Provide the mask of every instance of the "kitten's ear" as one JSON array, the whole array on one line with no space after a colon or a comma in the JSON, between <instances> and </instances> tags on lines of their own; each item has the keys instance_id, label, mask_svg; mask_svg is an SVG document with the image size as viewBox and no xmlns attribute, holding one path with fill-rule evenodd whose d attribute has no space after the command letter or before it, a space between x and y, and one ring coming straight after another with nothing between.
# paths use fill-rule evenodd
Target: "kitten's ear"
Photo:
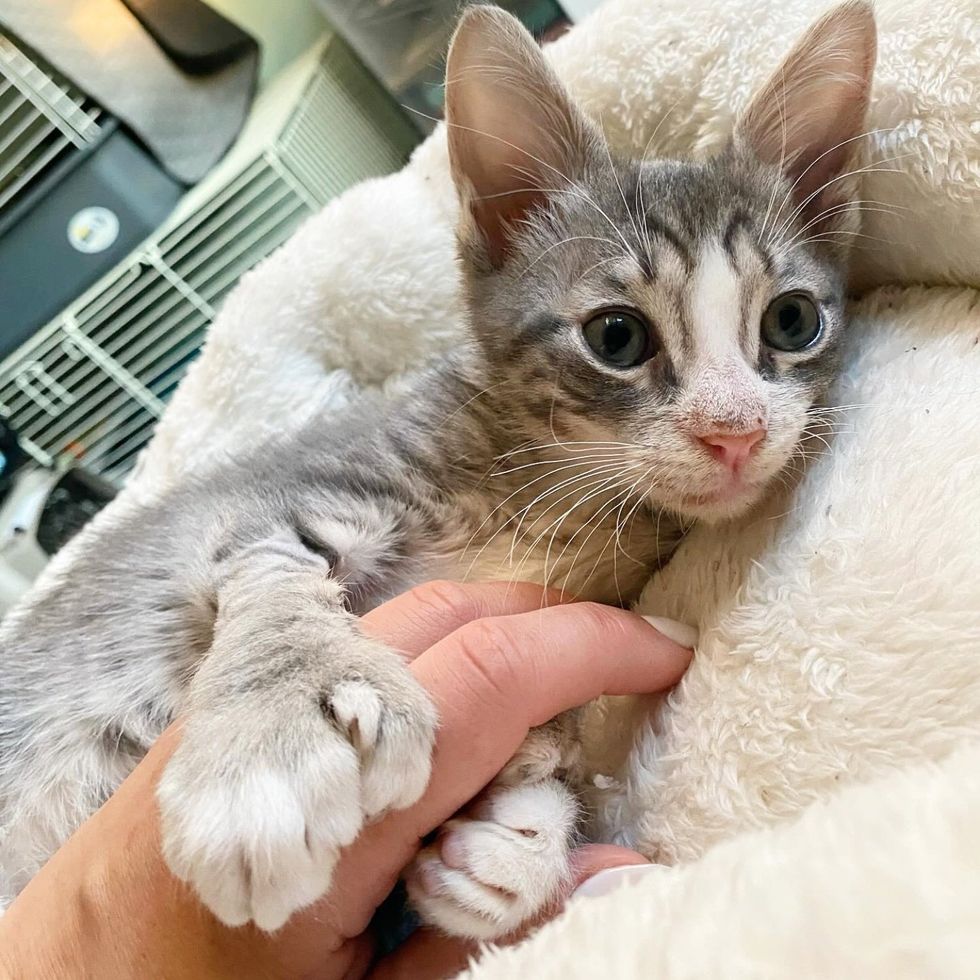
<instances>
[{"instance_id":1,"label":"kitten's ear","mask_svg":"<svg viewBox=\"0 0 980 980\"><path fill-rule=\"evenodd\" d=\"M509 253L516 224L551 191L565 189L583 171L589 148L598 139L592 126L577 110L531 36L515 18L496 7L476 6L465 12L454 36L448 56L446 80L446 115L451 168L464 210L463 237L471 237L474 230L482 237L490 264L498 267Z\"/></svg>"},{"instance_id":2,"label":"kitten's ear","mask_svg":"<svg viewBox=\"0 0 980 980\"><path fill-rule=\"evenodd\" d=\"M876 28L871 4L865 0L850 0L830 10L805 33L767 84L756 94L734 130L736 145L749 148L760 161L780 167L789 181L794 184L793 196L805 218L816 222L825 211L849 200L851 188L843 174L864 130L876 53Z\"/></svg>"}]
</instances>

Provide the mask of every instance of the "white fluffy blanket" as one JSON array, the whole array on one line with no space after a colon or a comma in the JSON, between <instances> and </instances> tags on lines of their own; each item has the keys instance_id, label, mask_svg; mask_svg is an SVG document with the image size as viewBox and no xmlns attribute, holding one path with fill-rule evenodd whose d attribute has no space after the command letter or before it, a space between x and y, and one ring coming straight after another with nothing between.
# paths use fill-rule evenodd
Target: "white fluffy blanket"
<instances>
[{"instance_id":1,"label":"white fluffy blanket","mask_svg":"<svg viewBox=\"0 0 980 980\"><path fill-rule=\"evenodd\" d=\"M675 867L607 898L575 901L565 917L516 950L496 953L473 970L473 977L968 977L980 961L980 296L980 213L980 11L977 0L877 0L882 44L872 117L872 160L862 196L903 210L868 212L854 284L865 295L856 306L847 374L836 390L842 429L793 495L736 526L695 533L643 597L646 609L700 624L702 640L693 668L662 710L622 709L639 727L638 745L601 810L608 836L639 845ZM242 281L214 325L204 354L185 379L126 493L53 564L63 568L127 502L157 492L179 476L297 425L313 413L339 409L358 385L383 383L459 337L452 232L456 205L448 177L444 135L437 131L401 173L354 188L308 222L285 247ZM747 96L827 2L811 0L614 0L550 49L559 72L619 147L640 151L651 138L651 153L700 156L721 146Z\"/></svg>"}]
</instances>

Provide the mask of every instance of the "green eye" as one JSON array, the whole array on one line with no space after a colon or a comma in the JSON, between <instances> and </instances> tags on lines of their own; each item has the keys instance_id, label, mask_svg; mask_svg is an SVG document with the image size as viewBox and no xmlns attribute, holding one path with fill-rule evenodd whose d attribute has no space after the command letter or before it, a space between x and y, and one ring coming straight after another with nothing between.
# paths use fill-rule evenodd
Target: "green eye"
<instances>
[{"instance_id":1,"label":"green eye","mask_svg":"<svg viewBox=\"0 0 980 980\"><path fill-rule=\"evenodd\" d=\"M620 311L609 311L595 316L584 325L584 334L586 341L598 357L612 365L625 368L635 366L649 359L654 353L650 331L646 323L638 315Z\"/></svg>"},{"instance_id":2,"label":"green eye","mask_svg":"<svg viewBox=\"0 0 980 980\"><path fill-rule=\"evenodd\" d=\"M822 326L820 314L812 300L803 293L788 293L774 299L763 315L761 323L762 338L766 344L777 350L789 352L802 350L812 345L821 334Z\"/></svg>"}]
</instances>

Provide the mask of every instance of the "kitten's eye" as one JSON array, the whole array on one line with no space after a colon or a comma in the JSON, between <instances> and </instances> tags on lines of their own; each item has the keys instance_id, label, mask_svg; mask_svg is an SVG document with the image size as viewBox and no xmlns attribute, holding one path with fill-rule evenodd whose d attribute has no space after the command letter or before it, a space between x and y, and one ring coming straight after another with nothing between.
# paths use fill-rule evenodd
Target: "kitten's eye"
<instances>
[{"instance_id":1,"label":"kitten's eye","mask_svg":"<svg viewBox=\"0 0 980 980\"><path fill-rule=\"evenodd\" d=\"M765 343L778 350L790 352L803 350L813 344L820 335L822 328L821 317L813 301L803 293L788 293L774 299L763 315L761 323L762 337Z\"/></svg>"},{"instance_id":2,"label":"kitten's eye","mask_svg":"<svg viewBox=\"0 0 980 980\"><path fill-rule=\"evenodd\" d=\"M584 325L584 337L594 352L605 361L617 367L633 367L649 359L654 353L649 328L637 315L620 311L609 311L596 316Z\"/></svg>"}]
</instances>

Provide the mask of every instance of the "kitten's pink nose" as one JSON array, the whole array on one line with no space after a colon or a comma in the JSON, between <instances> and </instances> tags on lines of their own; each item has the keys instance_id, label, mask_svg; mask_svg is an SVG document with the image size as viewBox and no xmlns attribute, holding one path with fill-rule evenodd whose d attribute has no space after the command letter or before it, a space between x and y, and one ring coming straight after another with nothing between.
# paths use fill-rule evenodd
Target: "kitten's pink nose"
<instances>
[{"instance_id":1,"label":"kitten's pink nose","mask_svg":"<svg viewBox=\"0 0 980 980\"><path fill-rule=\"evenodd\" d=\"M766 428L759 428L749 432L736 434L722 432L708 433L697 437L713 457L737 474L757 446L766 436Z\"/></svg>"}]
</instances>

